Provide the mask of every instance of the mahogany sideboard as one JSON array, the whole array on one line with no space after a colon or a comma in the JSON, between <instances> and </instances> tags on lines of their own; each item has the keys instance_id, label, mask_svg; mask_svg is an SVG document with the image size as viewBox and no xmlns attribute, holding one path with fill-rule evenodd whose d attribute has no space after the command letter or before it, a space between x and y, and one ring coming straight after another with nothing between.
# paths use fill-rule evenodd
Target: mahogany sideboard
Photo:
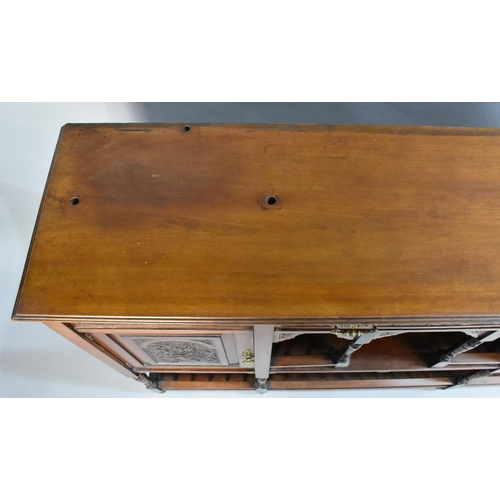
<instances>
[{"instance_id":1,"label":"mahogany sideboard","mask_svg":"<svg viewBox=\"0 0 500 500\"><path fill-rule=\"evenodd\" d=\"M45 188L12 319L42 322L111 367L159 392L171 389L293 389L405 387L446 387L500 384L500 129L421 127L228 124L67 124L62 128Z\"/></svg>"}]
</instances>

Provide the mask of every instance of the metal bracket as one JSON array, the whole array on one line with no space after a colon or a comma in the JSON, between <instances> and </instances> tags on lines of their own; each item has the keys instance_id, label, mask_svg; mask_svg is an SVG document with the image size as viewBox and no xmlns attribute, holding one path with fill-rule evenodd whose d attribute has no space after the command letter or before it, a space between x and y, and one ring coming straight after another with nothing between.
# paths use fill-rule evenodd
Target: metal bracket
<instances>
[{"instance_id":1,"label":"metal bracket","mask_svg":"<svg viewBox=\"0 0 500 500\"><path fill-rule=\"evenodd\" d=\"M330 332L335 335L339 338L353 340L363 335L375 333L378 329L372 325L367 326L363 325L351 325L347 326L343 325L339 325L334 327Z\"/></svg>"}]
</instances>

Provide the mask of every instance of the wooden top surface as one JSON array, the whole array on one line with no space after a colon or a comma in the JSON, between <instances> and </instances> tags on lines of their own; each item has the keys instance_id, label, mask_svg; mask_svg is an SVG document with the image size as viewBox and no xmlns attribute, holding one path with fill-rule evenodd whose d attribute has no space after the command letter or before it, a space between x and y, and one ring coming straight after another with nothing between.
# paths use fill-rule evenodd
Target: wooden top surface
<instances>
[{"instance_id":1,"label":"wooden top surface","mask_svg":"<svg viewBox=\"0 0 500 500\"><path fill-rule=\"evenodd\" d=\"M319 318L500 316L500 129L470 129L466 128L226 124L222 125L191 124L190 132L184 132L181 124L67 125L63 128L49 178L13 318L32 319L95 317L170 318ZM267 207L265 197L274 194L279 203ZM81 200L76 206L69 203L72 196Z\"/></svg>"}]
</instances>

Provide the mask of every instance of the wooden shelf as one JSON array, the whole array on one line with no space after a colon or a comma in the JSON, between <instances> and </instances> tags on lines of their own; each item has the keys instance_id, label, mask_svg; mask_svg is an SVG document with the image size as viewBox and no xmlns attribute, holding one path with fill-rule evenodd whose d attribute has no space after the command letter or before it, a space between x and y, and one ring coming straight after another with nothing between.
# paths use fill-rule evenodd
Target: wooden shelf
<instances>
[{"instance_id":1,"label":"wooden shelf","mask_svg":"<svg viewBox=\"0 0 500 500\"><path fill-rule=\"evenodd\" d=\"M493 376L486 377L479 379L475 380L471 380L467 385L473 385L477 386L488 385L500 385L500 375L491 375Z\"/></svg>"},{"instance_id":2,"label":"wooden shelf","mask_svg":"<svg viewBox=\"0 0 500 500\"><path fill-rule=\"evenodd\" d=\"M421 387L450 387L454 385L454 379L458 373L451 371L442 371L441 373L431 372L416 373L410 372L404 372L385 374L361 373L325 374L274 374L270 376L269 389L335 389L358 388ZM470 384L481 385L487 380L489 385L500 384L500 375L486 379L471 380Z\"/></svg>"},{"instance_id":3,"label":"wooden shelf","mask_svg":"<svg viewBox=\"0 0 500 500\"><path fill-rule=\"evenodd\" d=\"M287 390L302 389L390 388L421 387L439 387L444 388L453 386L456 372L441 370L441 373L431 372L420 373L404 372L385 374L341 373L319 374L303 374L299 373L279 374L272 374L269 379L269 389ZM240 390L253 390L255 379L253 375L243 374L161 374L159 386L164 390L187 389L210 389L221 390L225 389ZM500 375L470 381L469 385L500 385Z\"/></svg>"},{"instance_id":4,"label":"wooden shelf","mask_svg":"<svg viewBox=\"0 0 500 500\"><path fill-rule=\"evenodd\" d=\"M222 390L249 390L254 388L255 376L246 374L162 374L160 380L159 385L162 390L182 389L198 389L203 390L207 389Z\"/></svg>"},{"instance_id":5,"label":"wooden shelf","mask_svg":"<svg viewBox=\"0 0 500 500\"><path fill-rule=\"evenodd\" d=\"M340 341L336 338L330 339L328 335L308 335L303 338L298 337L290 341L293 345L285 346L278 344L274 350L271 362L271 373L290 372L392 372L415 371L419 372L430 371L429 367L431 356L440 350L446 350L467 338L466 334L458 333L435 334L431 333L406 333L395 336L377 339L362 347L352 355L350 365L346 368L335 368L335 354L347 345L347 341ZM487 346L481 346L481 348L459 355L447 367L432 369L437 372L445 370L474 370L485 369L495 366L500 366L500 352L485 352Z\"/></svg>"},{"instance_id":6,"label":"wooden shelf","mask_svg":"<svg viewBox=\"0 0 500 500\"><path fill-rule=\"evenodd\" d=\"M358 379L346 378L337 378L332 375L306 374L297 375L293 374L271 375L269 385L269 389L332 389L363 388L416 387L446 387L452 385L452 380L448 377L433 377L422 375L422 376L407 378L362 378Z\"/></svg>"}]
</instances>

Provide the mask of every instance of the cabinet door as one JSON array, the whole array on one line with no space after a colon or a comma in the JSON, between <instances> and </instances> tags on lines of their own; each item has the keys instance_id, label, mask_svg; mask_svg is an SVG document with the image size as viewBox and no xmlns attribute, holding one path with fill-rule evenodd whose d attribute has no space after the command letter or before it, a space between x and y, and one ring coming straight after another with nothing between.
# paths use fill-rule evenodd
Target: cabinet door
<instances>
[{"instance_id":1,"label":"cabinet door","mask_svg":"<svg viewBox=\"0 0 500 500\"><path fill-rule=\"evenodd\" d=\"M141 369L155 368L159 369L188 367L213 369L226 367L252 369L254 365L253 356L253 336L251 330L222 331L212 330L181 330L138 328L117 328L88 326L81 324L74 327L78 333L89 336L110 352L134 368Z\"/></svg>"},{"instance_id":2,"label":"cabinet door","mask_svg":"<svg viewBox=\"0 0 500 500\"><path fill-rule=\"evenodd\" d=\"M156 366L161 365L172 366L170 365L185 366L223 366L229 364L228 357L226 353L220 336L216 337L188 336L141 336L120 335L116 336L121 340L125 348L140 361L145 365Z\"/></svg>"}]
</instances>

